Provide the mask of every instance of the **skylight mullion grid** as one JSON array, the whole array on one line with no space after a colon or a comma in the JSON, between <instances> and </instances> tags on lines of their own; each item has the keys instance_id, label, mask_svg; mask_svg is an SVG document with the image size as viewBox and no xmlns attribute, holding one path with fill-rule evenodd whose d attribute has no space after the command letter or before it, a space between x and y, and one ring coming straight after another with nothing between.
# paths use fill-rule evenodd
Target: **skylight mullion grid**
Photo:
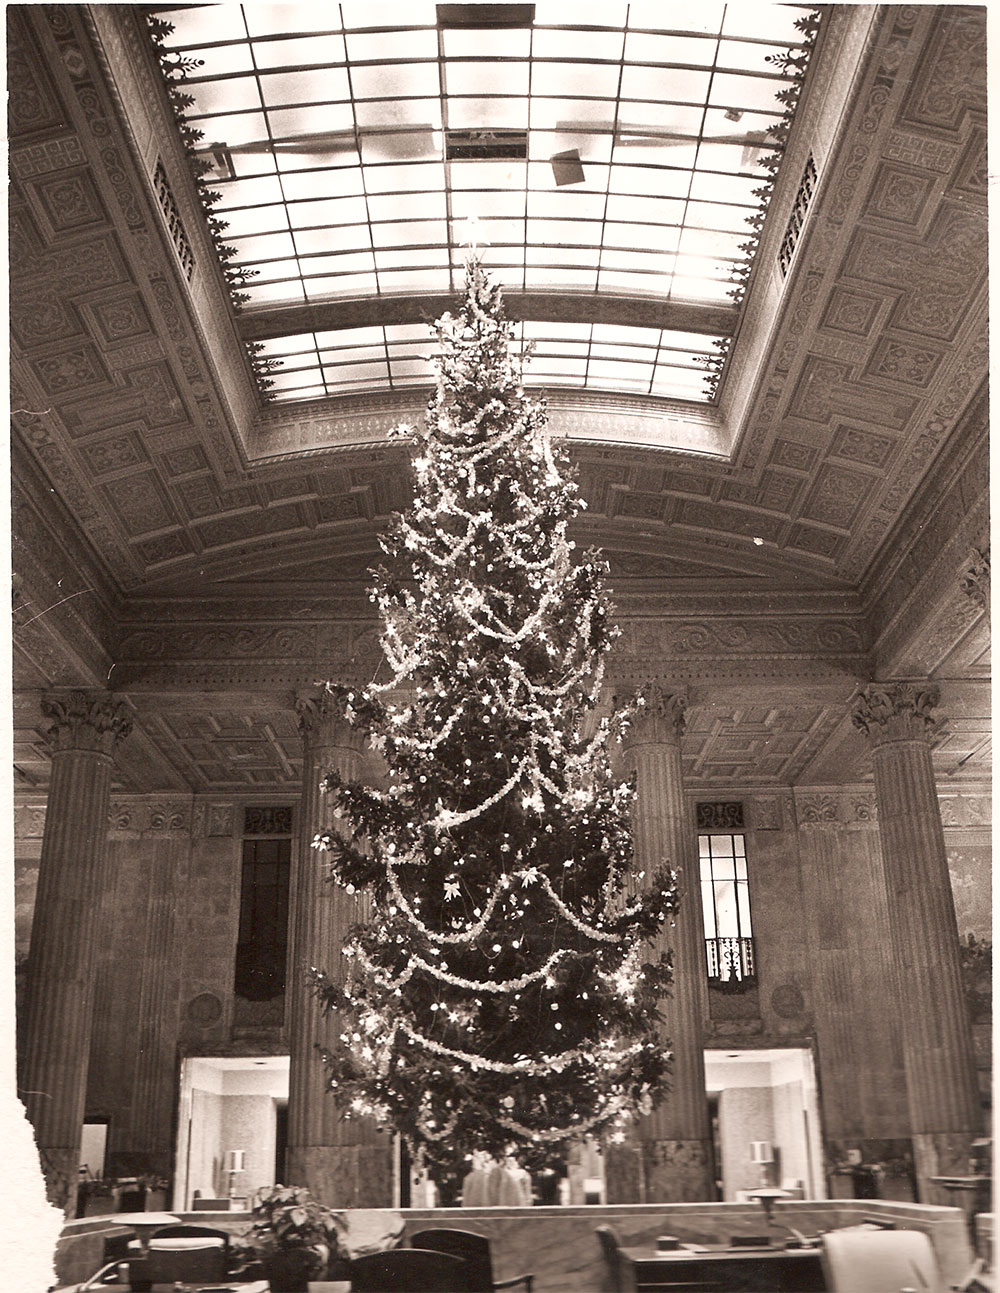
<instances>
[{"instance_id":1,"label":"skylight mullion grid","mask_svg":"<svg viewBox=\"0 0 1000 1293\"><path fill-rule=\"evenodd\" d=\"M366 215L366 224L372 260L376 295L380 293L380 286L374 239L372 235L366 168L362 163L361 137L358 124L357 105L352 74L351 63L348 56L346 33L343 37L344 42L345 64L349 91L351 98L351 107L356 148ZM386 376L391 380L388 358L386 356Z\"/></svg>"},{"instance_id":2,"label":"skylight mullion grid","mask_svg":"<svg viewBox=\"0 0 1000 1293\"><path fill-rule=\"evenodd\" d=\"M625 55L628 31L627 22L622 28L618 64L618 84L612 121L612 135L604 202L601 223L601 251L598 257L595 287L599 290L601 285L601 273L604 260L608 219L608 210L616 152L621 99L621 94L625 65ZM590 361L588 356L588 375Z\"/></svg>"},{"instance_id":3,"label":"skylight mullion grid","mask_svg":"<svg viewBox=\"0 0 1000 1293\"><path fill-rule=\"evenodd\" d=\"M240 11L249 52L255 87L266 134L266 139L272 146L272 153L275 142L272 132L270 117L265 108L265 98L261 82L254 45L247 26L245 9L241 6ZM294 234L288 215L286 196L279 166L274 165L280 194L286 213L286 228L288 229L294 252L296 248ZM299 294L302 300L305 296L304 289L300 285Z\"/></svg>"},{"instance_id":4,"label":"skylight mullion grid","mask_svg":"<svg viewBox=\"0 0 1000 1293\"><path fill-rule=\"evenodd\" d=\"M521 223L523 245L524 249L521 278L522 291L528 288L528 241L529 197L531 173L530 163L534 98L532 93L535 61L535 28L533 24L529 32L528 57L528 101L526 131L527 142L524 172L523 215Z\"/></svg>"},{"instance_id":5,"label":"skylight mullion grid","mask_svg":"<svg viewBox=\"0 0 1000 1293\"><path fill-rule=\"evenodd\" d=\"M790 20L807 6L781 6L771 30L764 16L752 32L733 6L721 6L711 24L650 26L655 10L645 7L632 28L629 7L609 2L610 21L575 25L539 21L497 46L496 32L448 44L428 5L426 21L391 27L375 25L358 5L341 5L339 26L295 23L295 6L288 6L289 30L271 31L275 23L244 8L237 38L201 11L212 6L163 13L180 28L171 50L213 53L212 73L188 77L185 92L251 79L257 103L243 95L211 112L186 116L212 143L232 144L233 167L208 182L224 194L219 211L237 226L225 239L248 251L243 267L262 271L248 286L251 302L282 304L411 290L457 289L454 254L462 239L453 198L455 176L461 175L463 213L475 211L477 191L492 234L482 256L506 285L548 291L563 287L717 303L738 264L738 238L751 236L744 220L759 209L752 190L767 181L759 153L778 153L767 132L785 113L772 91L791 83L785 66L765 64L770 52L804 47ZM523 118L527 144L519 215L509 216L500 167L484 165L482 187L471 184L478 163L462 162L454 177L446 148L438 150L437 121L445 141L459 103L463 129L490 129ZM527 90L507 93L502 80L487 75L481 94L467 75L462 95L448 95L448 71L481 63L518 66ZM581 151L585 181L559 190L546 183L548 158L560 149L560 137ZM407 199L440 191L440 174L445 177L441 212L429 201L417 215L407 212ZM246 49L253 69L227 71L219 51ZM309 93L324 75L346 77L346 89L331 81L332 96L318 101ZM666 334L650 372L650 390L671 356ZM343 202L337 217L307 204L326 198ZM600 214L569 198L588 194L601 196ZM558 239L540 236L544 220L556 218L562 231ZM617 58L604 57L603 44L612 37L621 42ZM274 169L252 159L270 143ZM393 382L393 350L384 336L386 371ZM729 132L722 122L730 111L744 124ZM349 204L354 192L364 204L364 222ZM419 69L435 67L432 89ZM186 40L183 26L190 20L198 31ZM304 150L298 167L288 145ZM615 69L612 89L600 69ZM388 57L380 53L378 38L388 41ZM365 77L360 94L354 72ZM235 141L216 135L233 130Z\"/></svg>"},{"instance_id":6,"label":"skylight mullion grid","mask_svg":"<svg viewBox=\"0 0 1000 1293\"><path fill-rule=\"evenodd\" d=\"M451 247L455 236L454 209L452 191L450 163L444 141L447 137L450 126L446 71L447 62L444 45L444 30L439 28L437 34L438 58L438 73L441 119L442 125L442 146L445 183L446 223L448 242L444 250L447 258L447 269L449 290L455 292L455 278Z\"/></svg>"}]
</instances>

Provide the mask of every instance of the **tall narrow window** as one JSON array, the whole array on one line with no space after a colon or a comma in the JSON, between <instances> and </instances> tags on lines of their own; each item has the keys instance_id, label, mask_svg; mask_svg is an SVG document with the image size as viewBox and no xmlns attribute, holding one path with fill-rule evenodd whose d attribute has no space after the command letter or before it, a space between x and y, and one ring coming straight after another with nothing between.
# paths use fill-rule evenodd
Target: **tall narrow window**
<instances>
[{"instance_id":1,"label":"tall narrow window","mask_svg":"<svg viewBox=\"0 0 1000 1293\"><path fill-rule=\"evenodd\" d=\"M743 833L713 833L699 835L700 870L708 972L710 985L736 991L756 980L745 842Z\"/></svg>"},{"instance_id":2,"label":"tall narrow window","mask_svg":"<svg viewBox=\"0 0 1000 1293\"><path fill-rule=\"evenodd\" d=\"M236 957L234 990L237 996L252 1002L269 1001L284 994L288 940L288 911L291 845L291 809L248 808L246 812L243 845L240 918Z\"/></svg>"}]
</instances>

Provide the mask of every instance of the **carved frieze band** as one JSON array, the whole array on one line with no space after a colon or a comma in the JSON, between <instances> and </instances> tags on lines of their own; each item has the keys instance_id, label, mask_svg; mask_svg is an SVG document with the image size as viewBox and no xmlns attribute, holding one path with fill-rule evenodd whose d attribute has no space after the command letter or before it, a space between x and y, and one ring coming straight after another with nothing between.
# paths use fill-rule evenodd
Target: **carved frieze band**
<instances>
[{"instance_id":1,"label":"carved frieze band","mask_svg":"<svg viewBox=\"0 0 1000 1293\"><path fill-rule=\"evenodd\" d=\"M855 727L870 738L873 745L900 740L928 740L938 722L932 712L939 703L941 691L934 685L903 682L880 682L872 684L857 698L852 713L852 720Z\"/></svg>"},{"instance_id":2,"label":"carved frieze band","mask_svg":"<svg viewBox=\"0 0 1000 1293\"><path fill-rule=\"evenodd\" d=\"M109 814L109 828L113 831L144 833L190 833L192 821L191 803L180 801L112 799Z\"/></svg>"},{"instance_id":3,"label":"carved frieze band","mask_svg":"<svg viewBox=\"0 0 1000 1293\"><path fill-rule=\"evenodd\" d=\"M128 705L111 693L74 690L62 692L50 692L41 697L41 708L44 716L53 720L46 733L52 754L67 750L92 750L111 756L118 744L130 734L132 727L132 716Z\"/></svg>"},{"instance_id":4,"label":"carved frieze band","mask_svg":"<svg viewBox=\"0 0 1000 1293\"><path fill-rule=\"evenodd\" d=\"M795 810L799 828L805 830L840 829L846 826L869 826L878 822L877 805L874 791L859 789L835 789L795 795Z\"/></svg>"},{"instance_id":5,"label":"carved frieze band","mask_svg":"<svg viewBox=\"0 0 1000 1293\"><path fill-rule=\"evenodd\" d=\"M623 730L622 745L626 749L642 744L677 744L685 731L687 698L683 691L666 691L656 682L647 682L637 689L633 695L614 697L615 708L624 710L625 724Z\"/></svg>"},{"instance_id":6,"label":"carved frieze band","mask_svg":"<svg viewBox=\"0 0 1000 1293\"><path fill-rule=\"evenodd\" d=\"M960 581L961 590L980 608L990 613L990 578L991 574L990 557L990 546L984 549L974 548L970 556L971 560Z\"/></svg>"},{"instance_id":7,"label":"carved frieze band","mask_svg":"<svg viewBox=\"0 0 1000 1293\"><path fill-rule=\"evenodd\" d=\"M629 657L737 657L763 654L830 657L859 656L867 650L866 630L860 617L812 617L799 614L800 607L790 604L788 614L769 618L763 615L722 616L696 620L619 616L622 638L618 654ZM374 659L378 652L374 621L357 620L329 626L302 625L291 627L247 623L231 627L151 625L125 635L118 654L123 661L160 661L167 663L194 661L315 659L319 658Z\"/></svg>"},{"instance_id":8,"label":"carved frieze band","mask_svg":"<svg viewBox=\"0 0 1000 1293\"><path fill-rule=\"evenodd\" d=\"M947 828L951 827L966 828L989 827L992 821L992 797L987 793L970 793L948 794L939 793L939 804L941 813L942 825Z\"/></svg>"},{"instance_id":9,"label":"carved frieze band","mask_svg":"<svg viewBox=\"0 0 1000 1293\"><path fill-rule=\"evenodd\" d=\"M17 804L14 808L13 817L14 837L19 840L43 837L46 812L46 804Z\"/></svg>"}]
</instances>

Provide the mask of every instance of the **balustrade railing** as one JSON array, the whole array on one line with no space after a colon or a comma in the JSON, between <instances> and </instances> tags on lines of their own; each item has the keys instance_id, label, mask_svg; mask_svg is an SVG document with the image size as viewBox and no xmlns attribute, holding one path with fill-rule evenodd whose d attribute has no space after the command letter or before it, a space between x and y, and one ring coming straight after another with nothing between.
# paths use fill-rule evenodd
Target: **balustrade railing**
<instances>
[{"instance_id":1,"label":"balustrade railing","mask_svg":"<svg viewBox=\"0 0 1000 1293\"><path fill-rule=\"evenodd\" d=\"M737 991L756 984L756 971L753 941L752 937L718 937L705 939L709 981L709 985L731 991Z\"/></svg>"}]
</instances>

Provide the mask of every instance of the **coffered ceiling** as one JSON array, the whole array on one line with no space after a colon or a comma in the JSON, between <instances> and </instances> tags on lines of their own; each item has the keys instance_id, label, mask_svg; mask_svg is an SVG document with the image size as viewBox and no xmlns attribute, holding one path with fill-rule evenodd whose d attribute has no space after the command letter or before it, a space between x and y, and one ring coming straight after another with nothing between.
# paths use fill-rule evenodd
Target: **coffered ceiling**
<instances>
[{"instance_id":1,"label":"coffered ceiling","mask_svg":"<svg viewBox=\"0 0 1000 1293\"><path fill-rule=\"evenodd\" d=\"M845 714L852 694L872 676L936 676L954 721L938 740L938 772L956 778L982 777L988 767L988 626L986 614L959 586L973 547L988 543L985 17L981 7L828 7L758 250L757 265L723 386L712 404L558 388L547 392L553 431L568 438L588 506L577 537L605 549L623 633L612 668L621 684L653 677L689 691L685 768L691 786L822 784L870 770ZM140 13L127 5L9 7L10 165L15 757L25 787L44 787L48 773L37 697L47 686L112 686L134 705L137 725L117 774L120 789L290 794L302 770L292 691L334 674L364 682L378 666L377 639L364 587L382 525L409 497L405 453L384 438L398 420L420 418L425 395L403 390L263 405L244 348L260 323L233 310ZM650 307L618 292L609 322L624 323ZM794 218L802 225L786 273L778 255ZM804 215L800 182L811 160L817 177Z\"/></svg>"}]
</instances>

